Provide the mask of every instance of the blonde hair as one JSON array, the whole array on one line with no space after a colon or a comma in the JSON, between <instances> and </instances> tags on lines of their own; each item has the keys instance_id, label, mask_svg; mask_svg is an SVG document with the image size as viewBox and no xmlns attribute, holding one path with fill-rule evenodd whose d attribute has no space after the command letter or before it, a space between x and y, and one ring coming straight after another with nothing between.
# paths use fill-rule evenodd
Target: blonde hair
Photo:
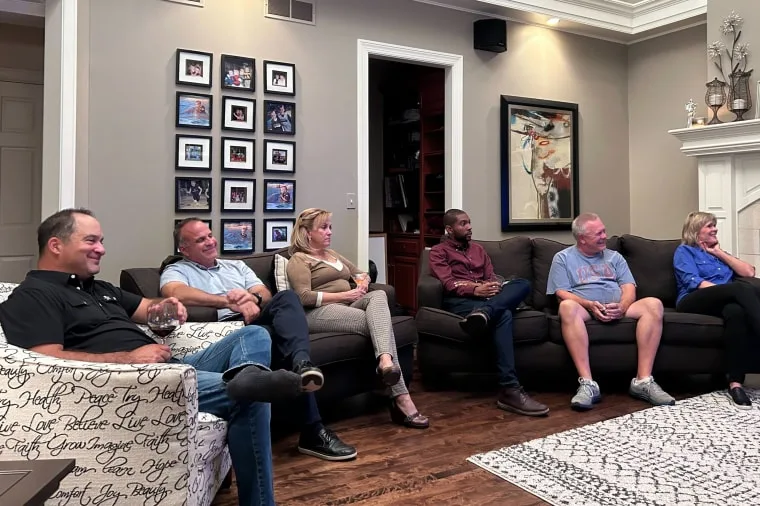
<instances>
[{"instance_id":1,"label":"blonde hair","mask_svg":"<svg viewBox=\"0 0 760 506\"><path fill-rule=\"evenodd\" d=\"M701 229L705 226L711 224L716 224L717 220L714 214L705 212L690 212L687 216L682 229L682 244L693 246L698 246L699 244L698 236Z\"/></svg>"},{"instance_id":2,"label":"blonde hair","mask_svg":"<svg viewBox=\"0 0 760 506\"><path fill-rule=\"evenodd\" d=\"M308 235L308 231L318 228L328 219L332 216L332 213L323 209L315 208L309 208L302 211L298 216L296 220L291 238L291 243L289 249L291 255L297 252L302 252L307 253L311 251L311 247L309 243Z\"/></svg>"}]
</instances>

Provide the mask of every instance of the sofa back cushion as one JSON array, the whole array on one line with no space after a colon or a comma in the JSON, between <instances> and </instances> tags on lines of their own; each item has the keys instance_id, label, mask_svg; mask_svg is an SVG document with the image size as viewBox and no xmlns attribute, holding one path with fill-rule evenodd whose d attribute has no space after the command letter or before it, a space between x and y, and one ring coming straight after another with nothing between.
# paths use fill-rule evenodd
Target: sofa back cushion
<instances>
[{"instance_id":1,"label":"sofa back cushion","mask_svg":"<svg viewBox=\"0 0 760 506\"><path fill-rule=\"evenodd\" d=\"M533 246L533 253L532 260L534 276L532 286L532 306L537 310L542 311L546 309L554 310L553 298L549 298L546 294L549 273L552 261L555 254L569 246L569 244L561 243L553 240L541 238L535 238L532 240Z\"/></svg>"},{"instance_id":2,"label":"sofa back cushion","mask_svg":"<svg viewBox=\"0 0 760 506\"><path fill-rule=\"evenodd\" d=\"M281 254L287 257L287 249L274 252L262 253L257 253L252 255L240 257L229 257L233 259L243 260L265 284L272 293L276 293L277 287L275 282L274 263L274 253Z\"/></svg>"},{"instance_id":3,"label":"sofa back cushion","mask_svg":"<svg viewBox=\"0 0 760 506\"><path fill-rule=\"evenodd\" d=\"M531 260L532 256L532 244L530 238L523 236L519 236L498 241L477 241L478 244L482 245L492 261L495 274L506 277L515 276L529 280L533 280L533 268ZM532 305L531 295L529 295L526 304Z\"/></svg>"},{"instance_id":4,"label":"sofa back cushion","mask_svg":"<svg viewBox=\"0 0 760 506\"><path fill-rule=\"evenodd\" d=\"M654 297L660 299L665 307L674 307L677 296L677 290L673 265L673 257L676 249L680 243L679 239L667 240L652 240L633 235L627 234L622 236L622 253L626 260L637 284L637 298Z\"/></svg>"},{"instance_id":5,"label":"sofa back cushion","mask_svg":"<svg viewBox=\"0 0 760 506\"><path fill-rule=\"evenodd\" d=\"M546 292L548 281L548 277L554 255L563 249L571 245L544 238L536 238L532 240L533 248L533 277L532 306L539 311L548 310L551 312L556 312L557 306L554 296L547 296ZM619 236L612 236L607 239L607 248L617 251L620 251L621 244Z\"/></svg>"}]
</instances>

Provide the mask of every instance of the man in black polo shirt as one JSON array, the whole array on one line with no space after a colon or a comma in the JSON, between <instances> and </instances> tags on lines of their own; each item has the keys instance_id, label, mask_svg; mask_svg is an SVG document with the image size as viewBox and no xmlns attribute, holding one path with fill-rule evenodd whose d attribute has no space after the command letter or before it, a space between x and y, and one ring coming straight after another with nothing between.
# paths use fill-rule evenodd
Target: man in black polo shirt
<instances>
[{"instance_id":1,"label":"man in black polo shirt","mask_svg":"<svg viewBox=\"0 0 760 506\"><path fill-rule=\"evenodd\" d=\"M181 360L173 359L169 346L156 343L134 323L146 323L148 307L157 302L123 291L109 283L93 279L100 269L100 262L105 252L100 224L88 210L66 209L46 219L38 228L39 261L37 270L30 271L26 278L0 306L0 323L10 344L55 357L82 361L139 364L175 361L191 365L197 370L199 409L229 421L228 443L238 484L240 505L274 505L274 496L269 425L270 409L268 402L279 398L294 397L301 392L301 376L289 371L269 371L271 341L267 330L257 326L246 326L233 332L204 350ZM187 318L185 308L175 298L165 299L178 305L181 323Z\"/></svg>"}]
</instances>

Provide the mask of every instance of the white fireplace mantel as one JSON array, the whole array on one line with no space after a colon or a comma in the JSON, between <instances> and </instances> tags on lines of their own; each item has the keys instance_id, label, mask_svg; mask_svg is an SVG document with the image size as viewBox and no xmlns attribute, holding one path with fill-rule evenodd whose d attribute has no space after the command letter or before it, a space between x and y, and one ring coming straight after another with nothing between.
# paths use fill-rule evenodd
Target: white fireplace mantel
<instances>
[{"instance_id":1,"label":"white fireplace mantel","mask_svg":"<svg viewBox=\"0 0 760 506\"><path fill-rule=\"evenodd\" d=\"M760 212L753 212L754 217L745 214L740 217L742 211L760 200L760 118L746 121L724 123L695 128L676 129L668 131L682 142L681 151L687 156L697 157L698 165L699 210L712 213L718 218L719 240L725 249L755 264L760 272Z\"/></svg>"}]
</instances>

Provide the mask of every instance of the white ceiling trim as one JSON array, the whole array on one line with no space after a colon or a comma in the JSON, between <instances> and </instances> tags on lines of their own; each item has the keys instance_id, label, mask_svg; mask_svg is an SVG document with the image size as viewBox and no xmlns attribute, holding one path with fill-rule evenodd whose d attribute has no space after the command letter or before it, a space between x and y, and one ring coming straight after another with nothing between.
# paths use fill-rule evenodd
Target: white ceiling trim
<instances>
[{"instance_id":1,"label":"white ceiling trim","mask_svg":"<svg viewBox=\"0 0 760 506\"><path fill-rule=\"evenodd\" d=\"M549 16L630 35L634 35L697 16L705 14L707 10L707 0L643 0L631 5L621 0L467 0L453 5L445 0L414 0L418 2L461 10L471 10L489 15L479 10L491 7L516 10Z\"/></svg>"}]
</instances>

